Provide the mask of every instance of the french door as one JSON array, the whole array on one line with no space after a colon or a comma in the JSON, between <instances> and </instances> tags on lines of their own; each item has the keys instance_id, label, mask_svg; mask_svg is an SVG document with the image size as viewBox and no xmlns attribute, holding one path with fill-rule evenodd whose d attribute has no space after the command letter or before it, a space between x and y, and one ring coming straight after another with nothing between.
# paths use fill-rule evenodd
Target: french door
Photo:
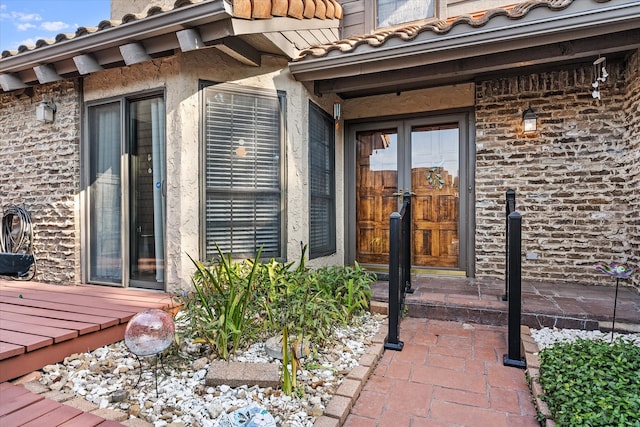
<instances>
[{"instance_id":1,"label":"french door","mask_svg":"<svg viewBox=\"0 0 640 427\"><path fill-rule=\"evenodd\" d=\"M158 289L164 289L165 185L165 111L163 98L159 95L137 99L124 99L88 107L88 178L87 205L88 209L87 234L88 241L87 280L90 283Z\"/></svg>"},{"instance_id":2,"label":"french door","mask_svg":"<svg viewBox=\"0 0 640 427\"><path fill-rule=\"evenodd\" d=\"M364 265L388 266L389 242L389 219L392 212L400 211L403 193L411 194L412 210L412 266L414 270L445 270L455 273L470 272L469 255L472 246L470 242L469 209L471 196L468 133L468 120L466 114L351 126L349 134L350 140L355 146L355 179L354 204L355 260Z\"/></svg>"}]
</instances>

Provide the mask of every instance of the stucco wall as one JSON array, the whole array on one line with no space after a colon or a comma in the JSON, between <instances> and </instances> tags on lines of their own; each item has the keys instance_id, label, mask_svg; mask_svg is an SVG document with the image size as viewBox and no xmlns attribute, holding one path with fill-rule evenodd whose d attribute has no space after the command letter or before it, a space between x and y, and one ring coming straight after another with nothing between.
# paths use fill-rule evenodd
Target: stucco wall
<instances>
[{"instance_id":1,"label":"stucco wall","mask_svg":"<svg viewBox=\"0 0 640 427\"><path fill-rule=\"evenodd\" d=\"M504 269L504 194L509 187L517 191L517 208L523 215L523 253L536 253L538 260L523 260L523 278L558 282L611 283L610 279L597 272L592 265L599 261L637 261L637 226L632 225L637 211L638 195L630 196L629 192L638 187L637 110L633 132L629 128L632 111L638 107L637 89L634 96L630 89L638 87L638 73L628 81L628 71L634 67L619 60L608 64L609 78L601 89L601 101L591 96L592 66L478 82L476 88L476 139L477 147L476 170L476 249L477 275L502 277ZM531 138L520 135L522 113L530 104L538 115L538 133Z\"/></svg>"},{"instance_id":2,"label":"stucco wall","mask_svg":"<svg viewBox=\"0 0 640 427\"><path fill-rule=\"evenodd\" d=\"M474 103L475 88L473 83L465 83L449 86L402 92L398 94L389 94L344 100L342 108L343 119L348 120L428 112L472 107Z\"/></svg>"},{"instance_id":3,"label":"stucco wall","mask_svg":"<svg viewBox=\"0 0 640 427\"><path fill-rule=\"evenodd\" d=\"M58 83L43 85L28 90L0 94L0 206L3 210L13 204L24 206L32 216L37 273L35 280L65 284L80 283L80 240L78 220L79 206L79 172L80 168L79 137L80 86L77 80L66 80ZM35 108L43 99L54 102L57 108L54 123L41 123L36 121Z\"/></svg>"},{"instance_id":4,"label":"stucco wall","mask_svg":"<svg viewBox=\"0 0 640 427\"><path fill-rule=\"evenodd\" d=\"M168 291L188 287L193 266L187 255L198 256L200 235L204 232L200 225L199 125L200 105L199 84L200 80L221 82L226 81L243 85L284 91L286 95L286 137L285 188L287 213L283 224L286 235L286 256L289 261L298 261L300 256L300 242L308 243L308 106L309 94L303 85L295 81L289 73L285 59L265 56L259 69L234 62L213 48L181 54L174 57L91 75L85 80L85 99L91 101L125 95L161 87L166 90L167 132L166 138L167 150L167 271L166 278ZM337 225L337 254L312 261L308 265L341 264L344 257L341 243L344 239L341 221ZM328 109L330 100L316 99L317 103ZM342 212L342 200L339 192L337 200L339 213ZM336 165L342 165L341 159L336 159ZM343 182L339 175L336 182Z\"/></svg>"}]
</instances>

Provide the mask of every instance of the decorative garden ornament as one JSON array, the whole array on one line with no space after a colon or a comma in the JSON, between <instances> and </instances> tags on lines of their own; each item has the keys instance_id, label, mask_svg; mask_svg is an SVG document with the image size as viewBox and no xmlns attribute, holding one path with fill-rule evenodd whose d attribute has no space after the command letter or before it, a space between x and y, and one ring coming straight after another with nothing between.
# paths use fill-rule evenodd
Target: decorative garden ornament
<instances>
[{"instance_id":1,"label":"decorative garden ornament","mask_svg":"<svg viewBox=\"0 0 640 427\"><path fill-rule=\"evenodd\" d=\"M616 278L616 288L614 302L614 309L613 314L611 338L612 343L615 329L615 324L617 300L619 283L619 279L628 279L639 269L635 267L630 267L624 264L615 262L610 264L600 263L595 264L595 268L600 271Z\"/></svg>"}]
</instances>

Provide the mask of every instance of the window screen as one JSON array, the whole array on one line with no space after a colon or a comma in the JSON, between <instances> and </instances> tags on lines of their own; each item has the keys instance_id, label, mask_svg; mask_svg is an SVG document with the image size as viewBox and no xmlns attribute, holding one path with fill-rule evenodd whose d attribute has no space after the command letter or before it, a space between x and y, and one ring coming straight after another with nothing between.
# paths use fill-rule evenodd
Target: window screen
<instances>
[{"instance_id":1,"label":"window screen","mask_svg":"<svg viewBox=\"0 0 640 427\"><path fill-rule=\"evenodd\" d=\"M262 256L279 258L282 252L281 235L281 125L283 98L277 94L228 84L206 86L204 107L205 173L206 200L205 205L205 254L207 259L217 256L216 243L224 253L231 253L235 257L253 257L262 246Z\"/></svg>"},{"instance_id":2,"label":"window screen","mask_svg":"<svg viewBox=\"0 0 640 427\"><path fill-rule=\"evenodd\" d=\"M335 149L333 120L330 116L314 104L310 102L309 115L309 178L310 185L309 252L310 259L334 253L336 248L335 237L335 174L334 155Z\"/></svg>"}]
</instances>

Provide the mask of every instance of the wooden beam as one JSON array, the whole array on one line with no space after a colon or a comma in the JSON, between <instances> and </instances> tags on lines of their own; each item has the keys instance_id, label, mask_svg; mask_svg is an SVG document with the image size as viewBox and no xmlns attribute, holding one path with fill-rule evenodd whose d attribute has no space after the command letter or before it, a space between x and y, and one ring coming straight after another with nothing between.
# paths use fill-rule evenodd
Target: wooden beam
<instances>
[{"instance_id":1,"label":"wooden beam","mask_svg":"<svg viewBox=\"0 0 640 427\"><path fill-rule=\"evenodd\" d=\"M98 62L94 56L90 54L85 54L73 57L73 60L80 74L84 75L104 70L104 69Z\"/></svg>"},{"instance_id":2,"label":"wooden beam","mask_svg":"<svg viewBox=\"0 0 640 427\"><path fill-rule=\"evenodd\" d=\"M19 89L23 89L28 87L28 85L22 82L22 81L18 75L12 73L10 74L0 74L0 85L4 91L9 91Z\"/></svg>"},{"instance_id":3,"label":"wooden beam","mask_svg":"<svg viewBox=\"0 0 640 427\"><path fill-rule=\"evenodd\" d=\"M260 52L258 51L250 45L239 38L235 37L228 37L223 39L218 43L213 46L215 47L238 61L250 66L259 67L261 62Z\"/></svg>"},{"instance_id":4,"label":"wooden beam","mask_svg":"<svg viewBox=\"0 0 640 427\"><path fill-rule=\"evenodd\" d=\"M47 64L45 65L41 65L33 67L35 73L39 82L42 84L63 80L63 77L60 76L52 65Z\"/></svg>"},{"instance_id":5,"label":"wooden beam","mask_svg":"<svg viewBox=\"0 0 640 427\"><path fill-rule=\"evenodd\" d=\"M120 46L119 48L123 58L126 65L131 65L147 61L149 61L151 58L141 43L135 42Z\"/></svg>"},{"instance_id":6,"label":"wooden beam","mask_svg":"<svg viewBox=\"0 0 640 427\"><path fill-rule=\"evenodd\" d=\"M183 52L185 52L202 48L205 46L201 36L197 29L192 28L176 32L177 37L179 42L180 48Z\"/></svg>"}]
</instances>

